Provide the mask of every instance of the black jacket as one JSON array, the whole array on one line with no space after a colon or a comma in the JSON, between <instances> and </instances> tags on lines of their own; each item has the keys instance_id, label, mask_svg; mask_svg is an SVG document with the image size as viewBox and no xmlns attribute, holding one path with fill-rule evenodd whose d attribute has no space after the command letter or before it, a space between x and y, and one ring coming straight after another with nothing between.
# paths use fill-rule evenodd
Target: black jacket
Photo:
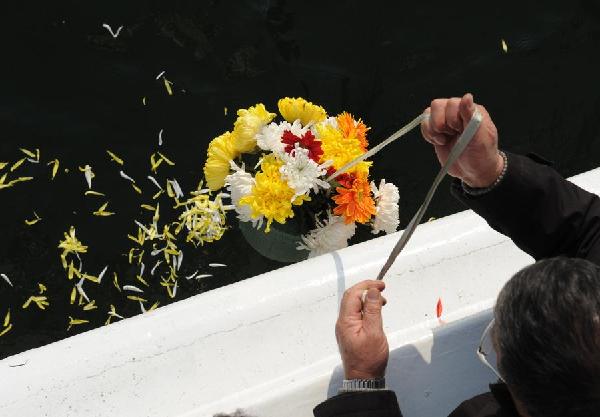
<instances>
[{"instance_id":1,"label":"black jacket","mask_svg":"<svg viewBox=\"0 0 600 417\"><path fill-rule=\"evenodd\" d=\"M511 238L518 247L532 256L537 260L561 255L587 259L600 265L600 199L597 195L589 193L562 178L546 161L535 155L523 156L508 153L508 165L505 177L492 191L479 196L472 196L464 192L459 180L453 181L451 191L454 196L486 220L491 227ZM318 405L314 410L314 417L402 417L394 391L386 391L339 394ZM460 404L448 417L517 417L517 412L505 384L490 385L491 392L479 395Z\"/></svg>"}]
</instances>

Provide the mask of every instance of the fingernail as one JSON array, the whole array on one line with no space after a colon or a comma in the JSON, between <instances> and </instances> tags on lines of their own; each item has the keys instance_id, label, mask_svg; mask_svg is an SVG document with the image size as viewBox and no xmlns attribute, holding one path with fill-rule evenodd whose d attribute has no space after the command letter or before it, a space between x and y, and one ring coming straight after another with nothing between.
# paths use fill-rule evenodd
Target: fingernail
<instances>
[{"instance_id":1,"label":"fingernail","mask_svg":"<svg viewBox=\"0 0 600 417\"><path fill-rule=\"evenodd\" d=\"M367 300L370 301L378 301L379 299L380 294L378 290L374 288L372 288L368 290L367 295Z\"/></svg>"}]
</instances>

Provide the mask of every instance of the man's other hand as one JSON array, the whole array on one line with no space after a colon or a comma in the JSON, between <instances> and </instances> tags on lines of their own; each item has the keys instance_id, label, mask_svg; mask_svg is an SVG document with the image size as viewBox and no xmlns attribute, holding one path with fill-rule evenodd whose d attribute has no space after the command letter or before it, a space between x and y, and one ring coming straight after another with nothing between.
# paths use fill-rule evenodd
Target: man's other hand
<instances>
[{"instance_id":1,"label":"man's other hand","mask_svg":"<svg viewBox=\"0 0 600 417\"><path fill-rule=\"evenodd\" d=\"M481 105L476 105L483 117L480 127L470 143L449 171L450 175L459 178L470 187L479 188L484 188L493 184L500 175L504 166L503 158L498 152L498 132L486 109ZM441 164L445 163L458 138L470 120L476 108L472 94L467 94L461 98L439 99L433 100L430 107L425 110L431 117L420 125L423 137L434 146L438 158Z\"/></svg>"},{"instance_id":2,"label":"man's other hand","mask_svg":"<svg viewBox=\"0 0 600 417\"><path fill-rule=\"evenodd\" d=\"M336 336L345 372L345 379L370 379L384 377L389 355L389 346L383 330L383 325L381 311L386 302L381 293L385 288L385 283L381 281L368 280L359 283L345 291L341 303L339 315L336 325ZM367 290L364 305L362 301L362 293Z\"/></svg>"}]
</instances>

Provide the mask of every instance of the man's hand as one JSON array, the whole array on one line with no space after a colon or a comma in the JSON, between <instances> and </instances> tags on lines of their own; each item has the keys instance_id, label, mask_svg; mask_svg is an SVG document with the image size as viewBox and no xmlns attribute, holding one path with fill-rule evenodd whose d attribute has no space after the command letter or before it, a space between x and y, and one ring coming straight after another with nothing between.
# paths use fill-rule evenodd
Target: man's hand
<instances>
[{"instance_id":1,"label":"man's hand","mask_svg":"<svg viewBox=\"0 0 600 417\"><path fill-rule=\"evenodd\" d=\"M340 308L339 316L336 325L336 336L345 372L345 379L370 379L384 377L389 355L389 348L387 339L384 333L381 313L382 307L387 301L380 295L386 284L382 281L367 280L357 284L345 291ZM364 306L361 298L364 290L367 290Z\"/></svg>"},{"instance_id":2,"label":"man's hand","mask_svg":"<svg viewBox=\"0 0 600 417\"><path fill-rule=\"evenodd\" d=\"M480 127L470 143L449 171L450 175L459 178L470 187L483 188L492 185L501 174L504 164L503 158L498 154L498 132L487 111L482 105L476 105L483 117ZM439 99L433 100L430 107L424 111L430 113L430 119L423 122L421 126L423 137L434 146L438 158L441 164L445 163L454 145L473 115L476 107L471 94L466 94L463 98Z\"/></svg>"}]
</instances>

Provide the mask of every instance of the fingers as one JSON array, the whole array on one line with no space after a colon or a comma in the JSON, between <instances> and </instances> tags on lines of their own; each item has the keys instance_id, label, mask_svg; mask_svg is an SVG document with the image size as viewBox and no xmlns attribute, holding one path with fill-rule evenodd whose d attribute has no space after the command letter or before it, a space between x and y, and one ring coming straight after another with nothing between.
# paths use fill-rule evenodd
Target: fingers
<instances>
[{"instance_id":1,"label":"fingers","mask_svg":"<svg viewBox=\"0 0 600 417\"><path fill-rule=\"evenodd\" d=\"M368 332L382 331L383 325L382 317L381 313L383 305L383 298L380 291L376 288L370 288L367 293L365 302L363 308L363 328Z\"/></svg>"},{"instance_id":2,"label":"fingers","mask_svg":"<svg viewBox=\"0 0 600 417\"><path fill-rule=\"evenodd\" d=\"M476 108L472 94L467 93L460 99L459 110L460 117L462 121L463 125L466 125L471 119Z\"/></svg>"},{"instance_id":3,"label":"fingers","mask_svg":"<svg viewBox=\"0 0 600 417\"><path fill-rule=\"evenodd\" d=\"M457 133L461 134L464 128L463 121L459 113L459 107L462 99L457 98L453 98L448 100L445 110L445 118L447 126L453 130Z\"/></svg>"},{"instance_id":4,"label":"fingers","mask_svg":"<svg viewBox=\"0 0 600 417\"><path fill-rule=\"evenodd\" d=\"M431 143L435 145L445 145L449 138L448 136L454 132L445 124L445 110L448 99L436 99L431 102L431 106L424 111L429 114L429 118L425 120L421 123L421 131L424 138Z\"/></svg>"},{"instance_id":5,"label":"fingers","mask_svg":"<svg viewBox=\"0 0 600 417\"><path fill-rule=\"evenodd\" d=\"M466 125L471 119L476 107L472 94L468 93L461 98L436 99L431 102L431 106L426 109L424 113L429 113L430 117L421 123L421 131L424 138L431 143L435 145L445 145L450 140L458 134L462 133Z\"/></svg>"},{"instance_id":6,"label":"fingers","mask_svg":"<svg viewBox=\"0 0 600 417\"><path fill-rule=\"evenodd\" d=\"M340 309L340 317L356 316L360 316L363 310L362 295L363 291L373 288L379 293L385 289L385 284L383 281L373 280L365 280L346 290L342 299Z\"/></svg>"}]
</instances>

